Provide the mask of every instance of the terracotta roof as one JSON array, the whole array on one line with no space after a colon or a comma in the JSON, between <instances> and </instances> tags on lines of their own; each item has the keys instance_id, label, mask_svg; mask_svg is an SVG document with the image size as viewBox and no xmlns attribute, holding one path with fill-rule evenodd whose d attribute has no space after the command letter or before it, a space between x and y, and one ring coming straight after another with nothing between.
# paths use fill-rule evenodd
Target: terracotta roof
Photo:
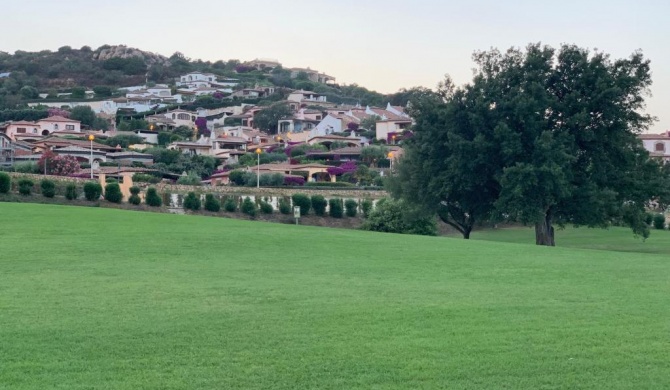
<instances>
[{"instance_id":1,"label":"terracotta roof","mask_svg":"<svg viewBox=\"0 0 670 390\"><path fill-rule=\"evenodd\" d=\"M15 121L17 122L12 121L7 124L9 125L28 125L38 127L40 127L40 125L35 122L25 121Z\"/></svg>"},{"instance_id":2,"label":"terracotta roof","mask_svg":"<svg viewBox=\"0 0 670 390\"><path fill-rule=\"evenodd\" d=\"M136 152L132 151L124 151L122 152L108 153L107 156L112 157L122 157L126 156L131 157L145 157L152 158L153 160L153 155L149 154Z\"/></svg>"},{"instance_id":3,"label":"terracotta roof","mask_svg":"<svg viewBox=\"0 0 670 390\"><path fill-rule=\"evenodd\" d=\"M239 137L229 136L222 136L215 139L215 142L223 142L238 143L242 143L246 144L247 140L243 138Z\"/></svg>"},{"instance_id":4,"label":"terracotta roof","mask_svg":"<svg viewBox=\"0 0 670 390\"><path fill-rule=\"evenodd\" d=\"M639 134L638 137L642 139L651 139L666 140L670 139L670 131L668 131L663 133L657 134Z\"/></svg>"},{"instance_id":5,"label":"terracotta roof","mask_svg":"<svg viewBox=\"0 0 670 390\"><path fill-rule=\"evenodd\" d=\"M61 122L76 123L80 123L80 121L74 120L60 116L52 116L50 117L38 120L37 122Z\"/></svg>"},{"instance_id":6,"label":"terracotta roof","mask_svg":"<svg viewBox=\"0 0 670 390\"><path fill-rule=\"evenodd\" d=\"M89 149L77 146L66 146L68 147L56 148L54 150L55 153L62 152L67 152L86 153L91 153L90 147ZM94 155L95 154L105 154L105 152L97 150L93 150Z\"/></svg>"}]
</instances>

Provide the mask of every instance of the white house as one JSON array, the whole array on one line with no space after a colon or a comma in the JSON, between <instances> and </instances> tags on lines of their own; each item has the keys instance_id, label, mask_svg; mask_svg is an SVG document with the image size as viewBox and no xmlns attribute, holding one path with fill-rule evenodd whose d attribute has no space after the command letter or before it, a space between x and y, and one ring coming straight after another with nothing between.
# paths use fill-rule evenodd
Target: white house
<instances>
[{"instance_id":1,"label":"white house","mask_svg":"<svg viewBox=\"0 0 670 390\"><path fill-rule=\"evenodd\" d=\"M177 86L184 86L196 88L201 87L209 87L212 85L209 83L217 82L217 76L211 73L193 72L180 76L179 81L175 82Z\"/></svg>"},{"instance_id":2,"label":"white house","mask_svg":"<svg viewBox=\"0 0 670 390\"><path fill-rule=\"evenodd\" d=\"M42 135L48 135L53 132L58 131L81 132L81 125L80 121L74 120L67 118L59 116L53 116L51 117L45 118L37 121L36 123L40 126Z\"/></svg>"},{"instance_id":3,"label":"white house","mask_svg":"<svg viewBox=\"0 0 670 390\"><path fill-rule=\"evenodd\" d=\"M644 147L650 154L653 157L659 158L666 162L670 162L670 130L666 131L666 132L658 134L640 134L639 137L642 141Z\"/></svg>"}]
</instances>

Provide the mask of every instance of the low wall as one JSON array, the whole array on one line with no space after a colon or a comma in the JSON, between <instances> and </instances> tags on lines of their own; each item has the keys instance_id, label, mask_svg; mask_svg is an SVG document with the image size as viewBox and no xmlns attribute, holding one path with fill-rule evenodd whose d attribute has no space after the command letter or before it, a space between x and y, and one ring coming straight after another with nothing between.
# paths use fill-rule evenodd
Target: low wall
<instances>
[{"instance_id":1,"label":"low wall","mask_svg":"<svg viewBox=\"0 0 670 390\"><path fill-rule=\"evenodd\" d=\"M159 183L155 185L159 193L184 194L189 192L242 195L275 196L283 197L293 195L299 193L310 195L322 195L327 198L335 197L342 198L360 198L380 199L389 195L385 191L367 190L358 190L354 188L316 188L304 187L278 188L274 187L268 188L264 188L233 186L216 186L212 187L206 186L193 186Z\"/></svg>"}]
</instances>

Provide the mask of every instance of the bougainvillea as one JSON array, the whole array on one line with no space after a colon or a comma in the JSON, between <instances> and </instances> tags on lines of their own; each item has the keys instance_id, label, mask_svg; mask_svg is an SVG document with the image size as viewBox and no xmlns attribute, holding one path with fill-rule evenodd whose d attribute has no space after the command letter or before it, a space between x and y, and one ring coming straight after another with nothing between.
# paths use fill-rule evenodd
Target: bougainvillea
<instances>
[{"instance_id":1,"label":"bougainvillea","mask_svg":"<svg viewBox=\"0 0 670 390\"><path fill-rule=\"evenodd\" d=\"M289 176L285 176L284 179L284 185L289 186L302 186L305 184L305 180L303 177Z\"/></svg>"},{"instance_id":2,"label":"bougainvillea","mask_svg":"<svg viewBox=\"0 0 670 390\"><path fill-rule=\"evenodd\" d=\"M48 117L59 116L67 118L71 117L70 116L70 112L60 108L52 107L47 110L48 116Z\"/></svg>"},{"instance_id":3,"label":"bougainvillea","mask_svg":"<svg viewBox=\"0 0 670 390\"><path fill-rule=\"evenodd\" d=\"M73 174L79 170L80 165L76 158L68 155L69 156L55 156L54 162L51 174L59 176L67 176Z\"/></svg>"}]
</instances>

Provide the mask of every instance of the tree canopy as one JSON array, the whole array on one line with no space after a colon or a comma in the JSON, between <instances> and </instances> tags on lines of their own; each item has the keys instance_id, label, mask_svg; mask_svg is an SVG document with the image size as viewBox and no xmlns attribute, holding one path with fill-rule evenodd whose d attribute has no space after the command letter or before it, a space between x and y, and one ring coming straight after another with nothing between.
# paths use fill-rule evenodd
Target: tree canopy
<instances>
[{"instance_id":1,"label":"tree canopy","mask_svg":"<svg viewBox=\"0 0 670 390\"><path fill-rule=\"evenodd\" d=\"M281 103L276 103L256 113L254 119L255 125L260 129L272 133L276 132L279 119L280 120L290 118L293 114L291 109L286 103L280 102Z\"/></svg>"},{"instance_id":2,"label":"tree canopy","mask_svg":"<svg viewBox=\"0 0 670 390\"><path fill-rule=\"evenodd\" d=\"M458 89L446 82L438 94L421 98L412 103L412 115L416 119L415 136L407 144L406 156L398 166L398 174L391 187L394 194L417 206L437 213L443 221L457 228L467 238L475 222L489 219L518 221L535 226L537 245L555 245L554 224L561 226L567 224L604 227L614 224L627 224L637 234L647 237L649 232L644 220L645 207L653 200L667 202L667 170L651 159L637 137L654 119L643 113L645 96L651 83L649 62L638 51L626 59L613 60L606 54L568 45L556 49L532 43L526 50L511 49L504 53L494 50L477 53L473 56L478 67L472 82Z\"/></svg>"}]
</instances>

